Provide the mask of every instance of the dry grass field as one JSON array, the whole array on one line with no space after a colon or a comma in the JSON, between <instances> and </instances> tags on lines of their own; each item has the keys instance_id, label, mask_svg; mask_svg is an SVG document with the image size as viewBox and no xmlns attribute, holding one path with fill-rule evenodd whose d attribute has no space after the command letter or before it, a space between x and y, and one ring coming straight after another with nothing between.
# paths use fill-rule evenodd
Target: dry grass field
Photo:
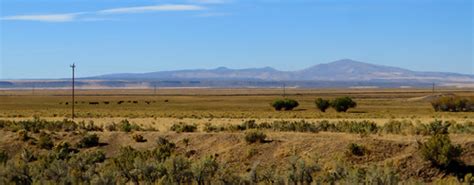
<instances>
[{"instance_id":1,"label":"dry grass field","mask_svg":"<svg viewBox=\"0 0 474 185\"><path fill-rule=\"evenodd\" d=\"M77 147L80 153L98 151L105 153L106 162L95 164L94 169L87 168L83 173L95 170L113 169L120 163L115 160L124 154L123 148L129 146L142 152L156 148L158 138L165 138L177 146L172 150L173 156L185 156L191 163L191 167L181 170L194 170L198 162L208 156L214 156L220 167L212 177L212 184L231 184L229 178L240 184L292 184L292 162L297 158L294 170L303 178L306 169L312 183L374 184L413 183L464 183L474 182L470 173L474 173L474 112L435 112L430 104L433 94L430 89L286 89L286 97L299 101L300 105L294 111L275 111L269 104L274 100L282 97L281 89L160 89L155 93L151 90L78 90L76 94L76 122L92 123L97 129L82 127L68 130L45 127L37 131L30 131L24 125L16 129L16 122L36 118L58 122L71 116L71 98L68 90L38 90L34 92L27 90L0 90L0 121L15 121L15 124L5 122L0 131L0 147L12 158L24 158L24 147L32 151L35 156L51 155L40 144L42 132L46 132L54 145L52 152L63 143L78 143L86 134L97 134L100 144L90 148ZM435 167L421 156L420 149L424 142L430 138L430 134L420 134L419 129L435 120L446 121L463 127L449 128L451 141L463 149L460 159L463 163L455 169ZM285 130L273 127L257 128L267 135L263 143L249 143L244 139L251 128L239 129L238 125L251 121L258 125L270 124L281 121L315 124L319 128L314 131ZM324 113L316 109L313 101L318 97L330 99L347 95L357 101L357 107L345 113L339 113L331 109ZM339 122L374 122L376 130L348 131L341 129L320 129L326 121L340 127ZM150 183L142 170L136 181L130 175L114 174L120 176L115 183ZM440 89L434 94L453 94L465 97L474 97L474 89ZM399 132L388 131L385 125L395 121L409 122L410 126ZM112 125L119 125L125 119L141 128L128 131L108 129ZM133 170L146 169L146 157L134 157L135 163L126 168ZM180 123L197 126L195 131L174 132L171 128ZM169 173L152 183L175 184L194 181L183 179L175 181L166 178ZM363 146L363 156L348 154L348 147L352 144ZM54 177L41 179L44 183L62 183L65 177L55 173ZM89 182L105 182L102 172L95 172L100 175L90 177ZM135 142L134 135L142 135L146 142ZM31 139L21 140L23 127ZM31 162L33 166L45 159L36 156L37 161ZM224 129L209 131L210 125ZM169 170L166 165L170 158L163 162L164 168ZM301 179L297 183L303 184L309 182ZM0 174L13 173L4 169ZM18 169L33 167L19 165ZM74 173L64 169L69 176ZM80 178L74 182L88 181ZM232 178L223 174L235 174ZM36 183L40 180L32 178ZM138 159L145 161L137 163Z\"/></svg>"}]
</instances>

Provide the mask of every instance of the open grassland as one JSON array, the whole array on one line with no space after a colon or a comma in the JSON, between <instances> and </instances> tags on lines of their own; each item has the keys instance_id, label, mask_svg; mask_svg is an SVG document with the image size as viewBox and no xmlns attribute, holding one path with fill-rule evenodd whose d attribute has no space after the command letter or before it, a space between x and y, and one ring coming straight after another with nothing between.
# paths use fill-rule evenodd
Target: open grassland
<instances>
[{"instance_id":1,"label":"open grassland","mask_svg":"<svg viewBox=\"0 0 474 185\"><path fill-rule=\"evenodd\" d=\"M32 91L0 91L0 183L25 182L60 184L215 184L397 184L437 183L444 184L474 183L474 112L435 112L430 104L431 90L423 89L287 89L286 97L299 101L300 105L294 111L275 111L269 104L274 100L282 97L281 89L160 89L155 93L151 90L78 90L76 100L76 120L70 121L71 98L68 90L36 90L34 96ZM357 101L357 107L345 113L338 113L331 109L324 113L316 109L313 101L317 98L331 99L347 95ZM451 151L448 155L452 163L434 163L425 156L436 156L437 151L426 149L430 140L445 144L442 150ZM445 94L450 93L465 97L474 97L474 89L445 89L435 92ZM462 147L462 152L456 156L456 146ZM433 153L425 155L423 148Z\"/></svg>"},{"instance_id":2,"label":"open grassland","mask_svg":"<svg viewBox=\"0 0 474 185\"><path fill-rule=\"evenodd\" d=\"M76 98L76 117L83 118L112 118L116 117L129 118L183 118L204 119L220 118L261 119L287 118L300 119L418 119L422 120L431 119L452 119L461 121L474 119L474 115L470 113L435 112L428 101L421 98L432 95L430 90L416 89L412 90L394 89L368 90L340 89L315 90L297 89L290 89L286 91L286 97L299 101L300 105L294 111L278 112L268 105L274 100L282 96L281 90L277 89L162 89L153 94L153 90L78 90ZM0 91L0 117L7 118L31 118L35 116L43 118L62 118L71 116L71 100L69 91L61 90L38 90L34 91L23 91ZM342 96L350 96L357 102L358 106L347 113L340 113L330 110L326 113L322 113L315 108L314 101L318 97L330 99ZM467 89L447 89L437 91L437 93L451 93L461 96L474 97L474 91Z\"/></svg>"}]
</instances>

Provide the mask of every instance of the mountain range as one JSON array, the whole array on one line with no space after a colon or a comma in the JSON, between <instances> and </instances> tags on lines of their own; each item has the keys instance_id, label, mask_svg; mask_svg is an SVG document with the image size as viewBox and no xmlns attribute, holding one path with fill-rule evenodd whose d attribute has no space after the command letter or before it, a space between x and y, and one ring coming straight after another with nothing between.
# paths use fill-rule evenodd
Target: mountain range
<instances>
[{"instance_id":1,"label":"mountain range","mask_svg":"<svg viewBox=\"0 0 474 185\"><path fill-rule=\"evenodd\" d=\"M373 64L346 59L340 60L328 63L315 65L301 70L293 71L281 71L270 67L239 69L231 69L224 67L220 67L213 69L203 69L164 71L144 73L121 73L79 78L76 84L79 88L139 88L162 87L277 87L281 86L283 82L289 86L310 88L315 87L430 87L434 82L439 86L474 87L474 75L442 72L423 72L394 67ZM69 79L53 79L55 80L27 81L18 80L12 81L0 81L0 88L28 88L32 87L55 88L61 88L70 86Z\"/></svg>"},{"instance_id":2,"label":"mountain range","mask_svg":"<svg viewBox=\"0 0 474 185\"><path fill-rule=\"evenodd\" d=\"M144 73L133 73L111 74L86 78L89 79L105 79L109 80L113 79L128 80L134 79L153 80L228 80L253 80L276 81L398 81L413 80L421 82L474 82L474 75L459 74L455 73L431 72L420 72L394 67L371 64L348 59L344 59L324 64L319 64L302 70L294 71L280 71L270 67L258 68L236 69L231 69L224 67L212 69L181 70L173 71L167 71Z\"/></svg>"}]
</instances>

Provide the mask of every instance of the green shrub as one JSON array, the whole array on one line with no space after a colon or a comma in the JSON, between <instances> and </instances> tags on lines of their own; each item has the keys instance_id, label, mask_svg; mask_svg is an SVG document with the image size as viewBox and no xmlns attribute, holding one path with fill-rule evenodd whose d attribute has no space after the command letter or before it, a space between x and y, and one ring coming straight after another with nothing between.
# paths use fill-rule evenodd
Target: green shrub
<instances>
[{"instance_id":1,"label":"green shrub","mask_svg":"<svg viewBox=\"0 0 474 185\"><path fill-rule=\"evenodd\" d=\"M473 112L474 110L474 99L470 98L456 97L458 96L452 97L454 96L448 96L446 97L441 97L431 102L432 106L433 107L435 111L444 112Z\"/></svg>"},{"instance_id":2,"label":"green shrub","mask_svg":"<svg viewBox=\"0 0 474 185\"><path fill-rule=\"evenodd\" d=\"M27 130L23 129L19 131L18 132L18 137L20 141L28 141L30 138Z\"/></svg>"},{"instance_id":3,"label":"green shrub","mask_svg":"<svg viewBox=\"0 0 474 185\"><path fill-rule=\"evenodd\" d=\"M266 136L263 132L255 130L250 130L245 133L245 141L250 144L253 143L258 142L263 143L265 141L266 137Z\"/></svg>"},{"instance_id":4,"label":"green shrub","mask_svg":"<svg viewBox=\"0 0 474 185\"><path fill-rule=\"evenodd\" d=\"M318 109L322 112L325 112L327 108L331 107L330 106L330 102L329 100L325 100L321 98L318 98L315 100L315 104Z\"/></svg>"},{"instance_id":5,"label":"green shrub","mask_svg":"<svg viewBox=\"0 0 474 185\"><path fill-rule=\"evenodd\" d=\"M54 151L56 154L56 159L65 160L70 158L71 157L71 153L75 152L74 151L71 147L71 145L67 142L62 142L58 144L54 147Z\"/></svg>"},{"instance_id":6,"label":"green shrub","mask_svg":"<svg viewBox=\"0 0 474 185\"><path fill-rule=\"evenodd\" d=\"M147 141L142 135L138 134L134 134L131 136L133 137L131 138L137 142L146 142Z\"/></svg>"},{"instance_id":7,"label":"green shrub","mask_svg":"<svg viewBox=\"0 0 474 185\"><path fill-rule=\"evenodd\" d=\"M197 129L197 125L195 124L188 124L181 122L177 123L179 124L173 124L170 128L171 131L174 131L179 133L184 132L195 132Z\"/></svg>"},{"instance_id":8,"label":"green shrub","mask_svg":"<svg viewBox=\"0 0 474 185\"><path fill-rule=\"evenodd\" d=\"M204 126L203 131L206 132L215 132L224 131L226 128L222 126L219 126L213 125L210 123L205 123Z\"/></svg>"},{"instance_id":9,"label":"green shrub","mask_svg":"<svg viewBox=\"0 0 474 185\"><path fill-rule=\"evenodd\" d=\"M275 110L279 111L283 109L284 110L292 110L297 107L299 106L299 104L296 100L290 99L277 99L279 100L275 100L271 105Z\"/></svg>"},{"instance_id":10,"label":"green shrub","mask_svg":"<svg viewBox=\"0 0 474 185\"><path fill-rule=\"evenodd\" d=\"M219 168L219 165L214 156L208 156L198 161L192 165L192 170L194 177L194 178L198 185L211 184L212 179L213 179L217 172Z\"/></svg>"},{"instance_id":11,"label":"green shrub","mask_svg":"<svg viewBox=\"0 0 474 185\"><path fill-rule=\"evenodd\" d=\"M174 156L166 160L165 164L166 173L164 178L166 183L164 184L189 184L192 182L193 178L193 174L190 168L191 167L191 163L190 162L187 158L180 156Z\"/></svg>"},{"instance_id":12,"label":"green shrub","mask_svg":"<svg viewBox=\"0 0 474 185\"><path fill-rule=\"evenodd\" d=\"M137 131L141 131L142 129L137 124L133 123L134 124L130 123L127 119L123 120L122 120L119 125L120 131L126 132Z\"/></svg>"},{"instance_id":13,"label":"green shrub","mask_svg":"<svg viewBox=\"0 0 474 185\"><path fill-rule=\"evenodd\" d=\"M353 108L357 106L357 103L354 101L349 97L341 97L337 98L331 102L331 106L338 112L346 112L349 108Z\"/></svg>"},{"instance_id":14,"label":"green shrub","mask_svg":"<svg viewBox=\"0 0 474 185\"><path fill-rule=\"evenodd\" d=\"M452 144L448 134L437 134L432 136L426 142L421 145L421 153L424 159L429 161L433 164L440 167L447 167L455 162L459 162L459 158L462 153L462 148L458 145L454 145Z\"/></svg>"},{"instance_id":15,"label":"green shrub","mask_svg":"<svg viewBox=\"0 0 474 185\"><path fill-rule=\"evenodd\" d=\"M296 156L291 156L293 157L290 157L289 167L287 171L288 175L287 174L289 184L312 184L314 180L313 178L313 174L321 169L320 168L317 164L311 164L303 160Z\"/></svg>"},{"instance_id":16,"label":"green shrub","mask_svg":"<svg viewBox=\"0 0 474 185\"><path fill-rule=\"evenodd\" d=\"M347 147L347 153L351 155L360 156L361 156L365 155L366 151L367 151L365 147L364 146L353 143L350 143Z\"/></svg>"},{"instance_id":17,"label":"green shrub","mask_svg":"<svg viewBox=\"0 0 474 185\"><path fill-rule=\"evenodd\" d=\"M1 164L5 165L9 159L9 157L8 153L4 150L0 149L0 164Z\"/></svg>"},{"instance_id":18,"label":"green shrub","mask_svg":"<svg viewBox=\"0 0 474 185\"><path fill-rule=\"evenodd\" d=\"M45 149L49 150L53 148L54 146L54 144L52 140L50 135L44 132L41 132L38 140L38 145L41 149Z\"/></svg>"},{"instance_id":19,"label":"green shrub","mask_svg":"<svg viewBox=\"0 0 474 185\"><path fill-rule=\"evenodd\" d=\"M88 148L92 147L99 146L99 136L98 138L97 134L86 134L86 135L82 137L80 141L77 143L77 147L82 148Z\"/></svg>"},{"instance_id":20,"label":"green shrub","mask_svg":"<svg viewBox=\"0 0 474 185\"><path fill-rule=\"evenodd\" d=\"M176 144L171 142L165 138L161 137L159 137L157 141L158 147L154 149L153 154L154 158L159 161L162 162L166 159L171 156L171 155L174 151L176 147Z\"/></svg>"},{"instance_id":21,"label":"green shrub","mask_svg":"<svg viewBox=\"0 0 474 185\"><path fill-rule=\"evenodd\" d=\"M360 134L372 134L377 132L378 131L378 127L376 123L372 121L365 120L361 121L348 121L342 120L344 121L340 121L335 124L336 130L339 132L355 133Z\"/></svg>"},{"instance_id":22,"label":"green shrub","mask_svg":"<svg viewBox=\"0 0 474 185\"><path fill-rule=\"evenodd\" d=\"M279 111L283 109L285 105L285 101L280 99L279 100L275 100L271 105L275 110Z\"/></svg>"}]
</instances>

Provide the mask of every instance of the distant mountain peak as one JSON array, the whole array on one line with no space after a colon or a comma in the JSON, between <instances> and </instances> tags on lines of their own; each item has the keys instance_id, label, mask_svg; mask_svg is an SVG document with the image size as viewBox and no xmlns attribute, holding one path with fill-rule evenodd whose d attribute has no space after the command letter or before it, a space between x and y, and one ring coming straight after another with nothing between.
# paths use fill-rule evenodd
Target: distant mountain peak
<instances>
[{"instance_id":1,"label":"distant mountain peak","mask_svg":"<svg viewBox=\"0 0 474 185\"><path fill-rule=\"evenodd\" d=\"M224 80L247 80L251 79L256 80L281 81L355 81L363 82L372 81L383 81L390 82L394 81L411 82L415 81L428 83L437 82L474 82L474 76L451 73L418 72L400 68L362 62L347 58L331 62L317 65L298 71L280 71L268 66L259 68L253 68L233 69L222 66L212 69L207 69L167 71L147 73L127 74L116 74L106 75L90 78L109 79L151 79L156 80L163 79L184 80L182 79L205 80L215 79Z\"/></svg>"}]
</instances>

